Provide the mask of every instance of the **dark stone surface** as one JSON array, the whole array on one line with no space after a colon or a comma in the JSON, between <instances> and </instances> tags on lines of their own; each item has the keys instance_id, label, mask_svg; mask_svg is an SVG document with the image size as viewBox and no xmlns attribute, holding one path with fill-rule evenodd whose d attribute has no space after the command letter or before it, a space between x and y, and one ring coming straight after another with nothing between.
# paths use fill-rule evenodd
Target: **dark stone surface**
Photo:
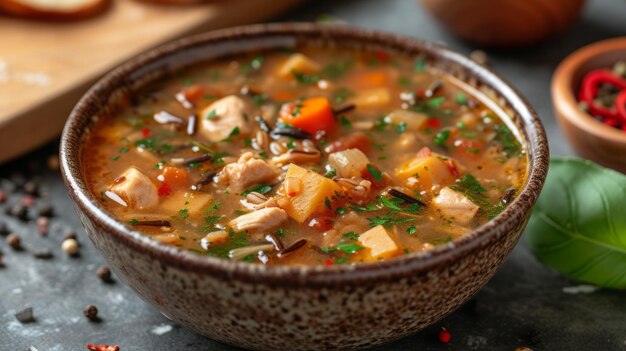
<instances>
[{"instance_id":1,"label":"dark stone surface","mask_svg":"<svg viewBox=\"0 0 626 351\"><path fill-rule=\"evenodd\" d=\"M87 343L119 344L123 350L234 350L234 348L209 340L174 324L141 300L120 283L106 284L97 277L96 271L104 262L83 233L58 173L46 169L46 156L55 152L55 143L0 168L1 187L8 192L11 185L3 179L23 177L41 179L43 198L37 201L36 207L53 204L57 215L50 220L50 232L46 238L37 234L35 220L25 222L7 217L3 210L22 199L23 192L10 193L8 202L0 205L0 220L22 237L24 251L14 251L1 240L0 250L4 252L5 267L0 269L0 350L27 350L31 345L41 351L84 350ZM604 290L576 294L565 288L580 286L539 263L521 242L490 283L469 303L434 326L419 333L379 348L376 350L512 350L523 345L538 350L626 350L626 302L623 292ZM589 2L582 20L565 36L536 47L506 52L489 52L491 66L519 88L538 111L548 131L553 154L562 155L572 153L555 124L551 108L549 85L551 73L561 59L575 49L593 41L626 34L626 3L614 0L595 0ZM460 52L469 53L473 48L454 39L434 23L413 0L314 1L284 16L281 20L314 20L323 14L329 14L349 23L444 42ZM79 258L68 257L60 248L63 236L67 230L77 230L82 245ZM13 315L26 307L34 307L35 322L22 325ZM92 323L82 313L87 304L97 305L101 321ZM442 325L452 332L452 341L445 346L438 341L437 332ZM35 259L32 252L49 248L55 257L47 260Z\"/></svg>"}]
</instances>

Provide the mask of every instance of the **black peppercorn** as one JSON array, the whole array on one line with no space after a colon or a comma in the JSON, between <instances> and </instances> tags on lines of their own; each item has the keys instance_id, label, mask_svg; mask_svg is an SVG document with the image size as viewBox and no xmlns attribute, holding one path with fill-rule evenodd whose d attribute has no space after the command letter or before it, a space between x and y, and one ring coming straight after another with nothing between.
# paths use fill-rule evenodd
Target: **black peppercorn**
<instances>
[{"instance_id":1,"label":"black peppercorn","mask_svg":"<svg viewBox=\"0 0 626 351\"><path fill-rule=\"evenodd\" d=\"M84 314L87 318L91 320L95 320L97 319L98 311L97 307L94 305L87 305L84 310Z\"/></svg>"},{"instance_id":2,"label":"black peppercorn","mask_svg":"<svg viewBox=\"0 0 626 351\"><path fill-rule=\"evenodd\" d=\"M101 266L96 272L96 274L103 282L110 283L113 281L112 278L111 272L109 268L105 266Z\"/></svg>"},{"instance_id":3,"label":"black peppercorn","mask_svg":"<svg viewBox=\"0 0 626 351\"><path fill-rule=\"evenodd\" d=\"M21 238L17 235L18 234L12 233L6 237L6 241L7 245L8 245L15 250L20 250L21 248Z\"/></svg>"},{"instance_id":4,"label":"black peppercorn","mask_svg":"<svg viewBox=\"0 0 626 351\"><path fill-rule=\"evenodd\" d=\"M53 216L54 210L52 206L47 204L42 206L41 206L38 213L40 217L46 217L48 218Z\"/></svg>"},{"instance_id":5,"label":"black peppercorn","mask_svg":"<svg viewBox=\"0 0 626 351\"><path fill-rule=\"evenodd\" d=\"M23 188L24 192L30 195L34 196L38 196L39 194L39 185L37 182L33 181L28 181L24 183Z\"/></svg>"}]
</instances>

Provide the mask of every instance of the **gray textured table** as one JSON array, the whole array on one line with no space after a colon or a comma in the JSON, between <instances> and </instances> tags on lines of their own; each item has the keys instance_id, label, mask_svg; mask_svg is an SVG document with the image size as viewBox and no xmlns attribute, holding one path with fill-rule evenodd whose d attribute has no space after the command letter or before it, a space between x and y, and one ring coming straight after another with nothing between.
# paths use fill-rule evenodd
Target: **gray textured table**
<instances>
[{"instance_id":1,"label":"gray textured table","mask_svg":"<svg viewBox=\"0 0 626 351\"><path fill-rule=\"evenodd\" d=\"M1 185L6 191L10 184L5 179L34 176L42 181L42 189L47 195L36 204L54 203L58 214L51 222L51 229L47 238L36 234L34 221L22 222L4 215L4 209L21 199L22 192L11 193L6 204L0 206L0 219L21 235L27 250L20 252L11 251L4 242L0 243L0 249L5 252L5 267L0 269L0 350L28 350L31 345L40 351L84 350L86 343L118 344L125 350L234 350L234 348L209 340L174 324L138 298L126 287L119 283L103 285L94 272L103 261L81 230L58 173L46 169L45 162L47 155L55 152L56 145L52 144L0 168ZM626 296L620 291L578 289L579 283L572 282L539 263L521 242L490 283L469 303L429 329L376 349L384 350L513 350L517 347L528 346L535 350L626 350ZM552 153L559 156L572 153L554 122L549 93L550 74L561 59L576 48L597 40L626 34L626 3L616 0L590 0L582 20L564 37L534 48L509 52L489 53L492 67L519 88L535 107L544 122L550 138ZM386 1L368 0L364 1L320 1L312 2L284 16L280 20L314 20L323 14L329 14L349 23L444 42L456 50L467 53L474 49L454 39L433 22L413 0ZM60 249L63 233L72 229L78 231L82 248L80 258L69 258ZM22 325L13 315L15 311L28 306L34 307L36 322ZM81 311L90 302L98 306L102 320L98 323L88 322ZM55 255L51 260L34 259L31 251L37 248L50 248ZM445 346L437 340L437 331L443 325L453 333L452 341Z\"/></svg>"}]
</instances>

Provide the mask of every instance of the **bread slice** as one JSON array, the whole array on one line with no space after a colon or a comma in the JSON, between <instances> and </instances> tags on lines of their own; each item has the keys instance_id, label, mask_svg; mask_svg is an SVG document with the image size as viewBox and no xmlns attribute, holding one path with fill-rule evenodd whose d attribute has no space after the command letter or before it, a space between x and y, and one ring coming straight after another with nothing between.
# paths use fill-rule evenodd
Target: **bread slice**
<instances>
[{"instance_id":1,"label":"bread slice","mask_svg":"<svg viewBox=\"0 0 626 351\"><path fill-rule=\"evenodd\" d=\"M0 0L0 11L16 16L34 19L57 21L70 21L79 20L97 15L106 10L110 5L113 0Z\"/></svg>"}]
</instances>

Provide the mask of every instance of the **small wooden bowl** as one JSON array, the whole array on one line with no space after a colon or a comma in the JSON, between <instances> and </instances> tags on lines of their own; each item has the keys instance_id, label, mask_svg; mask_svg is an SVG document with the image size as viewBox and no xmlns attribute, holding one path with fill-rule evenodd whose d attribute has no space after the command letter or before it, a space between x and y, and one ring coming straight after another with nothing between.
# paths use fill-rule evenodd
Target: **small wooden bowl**
<instances>
[{"instance_id":1,"label":"small wooden bowl","mask_svg":"<svg viewBox=\"0 0 626 351\"><path fill-rule=\"evenodd\" d=\"M455 0L421 0L422 5L438 20L459 37L463 39L482 46L495 47L511 47L531 45L565 32L579 17L586 0L467 0L463 1Z\"/></svg>"},{"instance_id":2,"label":"small wooden bowl","mask_svg":"<svg viewBox=\"0 0 626 351\"><path fill-rule=\"evenodd\" d=\"M561 129L572 146L580 156L594 161L604 166L626 173L626 132L610 127L595 119L579 109L576 94L583 76L592 69L612 67L615 62L626 59L626 36L602 41L584 47L569 55L557 68L552 79L552 98L556 117Z\"/></svg>"}]
</instances>

